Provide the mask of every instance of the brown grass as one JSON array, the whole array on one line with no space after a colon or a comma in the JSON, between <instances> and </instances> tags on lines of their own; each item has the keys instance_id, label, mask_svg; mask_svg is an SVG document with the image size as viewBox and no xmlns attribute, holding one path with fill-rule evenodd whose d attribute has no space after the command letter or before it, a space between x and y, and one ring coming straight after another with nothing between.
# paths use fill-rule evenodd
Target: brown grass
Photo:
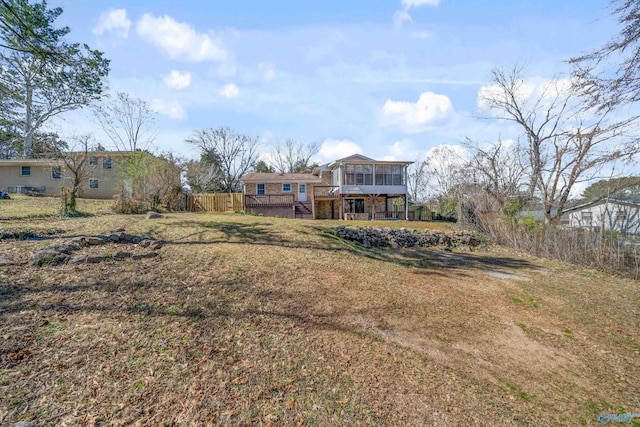
<instances>
[{"instance_id":1,"label":"brown grass","mask_svg":"<svg viewBox=\"0 0 640 427\"><path fill-rule=\"evenodd\" d=\"M11 194L11 200L0 200L0 220L10 220L49 217L58 215L62 204L61 198L57 197L35 197L18 194ZM106 213L110 211L112 200L82 199L78 199L78 211L84 214L91 215L98 213Z\"/></svg>"},{"instance_id":2,"label":"brown grass","mask_svg":"<svg viewBox=\"0 0 640 427\"><path fill-rule=\"evenodd\" d=\"M34 250L66 240L61 234L44 241L1 241L0 253L13 257L20 264L0 268L0 423L28 420L47 425L574 425L596 425L599 412L640 412L640 338L638 334L640 291L636 282L562 264L547 263L498 248L473 253L420 249L366 250L335 238L328 232L340 222L291 220L233 215L174 214L160 220L118 215L62 220L15 221L10 226L35 229L58 228L70 236L125 227L127 232L167 240L159 258L74 266L31 268L23 264ZM389 226L411 226L417 223L383 223Z\"/></svg>"}]
</instances>

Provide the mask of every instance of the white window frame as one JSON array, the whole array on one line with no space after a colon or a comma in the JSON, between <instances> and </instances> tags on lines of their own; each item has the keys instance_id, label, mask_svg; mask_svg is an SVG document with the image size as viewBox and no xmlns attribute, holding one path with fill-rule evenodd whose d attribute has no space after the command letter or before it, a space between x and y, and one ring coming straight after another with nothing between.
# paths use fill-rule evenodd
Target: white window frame
<instances>
[{"instance_id":1,"label":"white window frame","mask_svg":"<svg viewBox=\"0 0 640 427\"><path fill-rule=\"evenodd\" d=\"M256 186L256 195L266 195L266 184L264 183L257 183ZM260 191L260 186L262 186L262 194Z\"/></svg>"},{"instance_id":2,"label":"white window frame","mask_svg":"<svg viewBox=\"0 0 640 427\"><path fill-rule=\"evenodd\" d=\"M290 183L282 183L282 192L284 193L288 193L292 192L292 184ZM288 186L288 189L285 189L285 186Z\"/></svg>"}]
</instances>

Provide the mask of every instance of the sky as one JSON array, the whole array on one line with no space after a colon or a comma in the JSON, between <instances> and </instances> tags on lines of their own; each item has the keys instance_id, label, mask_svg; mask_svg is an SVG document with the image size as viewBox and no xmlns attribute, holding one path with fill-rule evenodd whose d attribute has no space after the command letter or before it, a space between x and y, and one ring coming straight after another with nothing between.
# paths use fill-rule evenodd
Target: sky
<instances>
[{"instance_id":1,"label":"sky","mask_svg":"<svg viewBox=\"0 0 640 427\"><path fill-rule=\"evenodd\" d=\"M111 63L108 87L148 101L157 113L155 149L196 157L196 150L184 141L197 129L224 126L260 138L263 152L268 152L272 144L289 138L322 144L317 161L328 161L358 153L380 160L416 160L440 145L457 145L466 137L480 141L517 138L517 129L500 122L483 119L478 104L478 92L488 85L491 68L526 64L527 76L533 79L547 79L568 73L567 59L601 46L618 32L608 0L501 0L486 2L474 0L333 0L296 2L277 0L194 1L150 0L49 0L49 7L60 6L65 10L56 24L70 26L69 38L103 51ZM111 145L87 114L72 113L53 124L61 135L91 131L104 146Z\"/></svg>"}]
</instances>

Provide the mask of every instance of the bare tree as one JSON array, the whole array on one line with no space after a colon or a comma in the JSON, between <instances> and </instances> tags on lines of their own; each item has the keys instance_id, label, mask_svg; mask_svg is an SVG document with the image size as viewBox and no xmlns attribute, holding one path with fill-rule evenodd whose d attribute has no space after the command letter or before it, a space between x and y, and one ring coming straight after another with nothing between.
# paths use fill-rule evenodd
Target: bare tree
<instances>
[{"instance_id":1,"label":"bare tree","mask_svg":"<svg viewBox=\"0 0 640 427\"><path fill-rule=\"evenodd\" d=\"M103 130L117 149L125 153L121 167L121 171L123 182L123 195L137 197L146 201L148 196L145 184L145 177L152 173L150 161L152 157L148 155L148 151L156 136L155 124L156 114L146 101L131 96L122 92L117 92L114 96L94 108L95 115Z\"/></svg>"},{"instance_id":2,"label":"bare tree","mask_svg":"<svg viewBox=\"0 0 640 427\"><path fill-rule=\"evenodd\" d=\"M237 192L241 190L240 178L253 168L258 158L259 140L255 137L249 136L224 127L210 128L194 131L193 137L186 141L200 150L201 158L205 158L211 168L215 168L219 171L221 192Z\"/></svg>"},{"instance_id":3,"label":"bare tree","mask_svg":"<svg viewBox=\"0 0 640 427\"><path fill-rule=\"evenodd\" d=\"M407 184L409 195L409 199L414 202L424 202L428 199L429 179L429 170L430 166L427 160L417 160L412 164L409 167L407 175Z\"/></svg>"},{"instance_id":4,"label":"bare tree","mask_svg":"<svg viewBox=\"0 0 640 427\"><path fill-rule=\"evenodd\" d=\"M486 109L493 113L493 118L516 123L524 136L523 156L530 175L530 194L536 193L542 200L546 221L551 222L559 219L572 190L577 183L592 179L608 164L633 158L640 150L638 139L634 136L636 116L614 121L612 108L597 112L584 110L579 98L568 85L558 79L552 79L535 92L525 83L524 70L517 65L507 71L496 68L491 73L492 86L481 91L480 98Z\"/></svg>"},{"instance_id":5,"label":"bare tree","mask_svg":"<svg viewBox=\"0 0 640 427\"><path fill-rule=\"evenodd\" d=\"M178 196L182 193L181 178L182 171L184 167L184 159L174 153L166 152L153 157L149 162L149 166L154 171L145 178L145 184L147 188L149 209L156 211L161 206L168 210L175 210L177 206Z\"/></svg>"},{"instance_id":6,"label":"bare tree","mask_svg":"<svg viewBox=\"0 0 640 427\"><path fill-rule=\"evenodd\" d=\"M283 143L279 142L274 146L274 150L272 156L273 165L276 171L280 173L310 173L317 164L313 164L311 160L318 152L320 148L320 144L316 142L305 143L294 139L288 139Z\"/></svg>"},{"instance_id":7,"label":"bare tree","mask_svg":"<svg viewBox=\"0 0 640 427\"><path fill-rule=\"evenodd\" d=\"M640 47L639 39L640 31L640 0L612 0L613 9L612 14L618 22L622 28L621 33L600 48L592 52L570 59L569 62L575 66L574 73L577 78L577 87L589 100L589 106L595 106L602 109L607 109L617 104L628 102L634 102L640 100Z\"/></svg>"},{"instance_id":8,"label":"bare tree","mask_svg":"<svg viewBox=\"0 0 640 427\"><path fill-rule=\"evenodd\" d=\"M89 134L73 137L73 142L70 150L65 152L61 151L59 155L64 165L64 171L58 171L58 173L68 175L71 189L63 189L63 202L62 213L64 216L75 215L77 212L77 198L81 185L89 178L89 172L87 165L89 154L89 148L93 142L93 136Z\"/></svg>"}]
</instances>

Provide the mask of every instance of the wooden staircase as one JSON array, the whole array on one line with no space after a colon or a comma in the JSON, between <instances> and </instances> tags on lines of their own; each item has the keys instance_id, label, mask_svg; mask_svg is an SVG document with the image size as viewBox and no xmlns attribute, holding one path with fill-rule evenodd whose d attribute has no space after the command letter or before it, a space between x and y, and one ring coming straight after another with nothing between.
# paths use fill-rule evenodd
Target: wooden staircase
<instances>
[{"instance_id":1,"label":"wooden staircase","mask_svg":"<svg viewBox=\"0 0 640 427\"><path fill-rule=\"evenodd\" d=\"M313 219L313 215L312 206L311 202L295 202L294 208L295 218L300 219Z\"/></svg>"}]
</instances>

